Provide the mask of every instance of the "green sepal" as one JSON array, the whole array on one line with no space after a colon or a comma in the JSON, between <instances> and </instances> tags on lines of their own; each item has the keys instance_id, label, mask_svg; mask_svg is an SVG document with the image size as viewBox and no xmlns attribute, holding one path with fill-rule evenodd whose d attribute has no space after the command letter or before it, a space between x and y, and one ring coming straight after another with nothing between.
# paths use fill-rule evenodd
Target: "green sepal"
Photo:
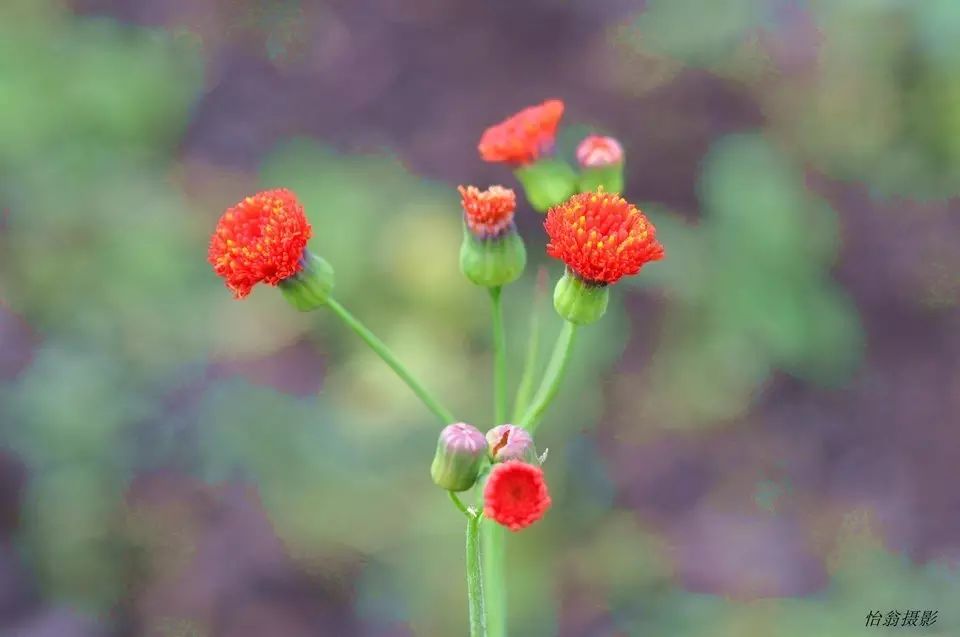
<instances>
[{"instance_id":1,"label":"green sepal","mask_svg":"<svg viewBox=\"0 0 960 637\"><path fill-rule=\"evenodd\" d=\"M621 194L623 190L624 180L624 163L612 164L614 165L591 168L584 168L579 177L579 192L596 192L601 185L606 192Z\"/></svg>"},{"instance_id":2,"label":"green sepal","mask_svg":"<svg viewBox=\"0 0 960 637\"><path fill-rule=\"evenodd\" d=\"M280 282L279 287L287 301L297 309L301 311L311 311L326 304L334 285L334 270L331 264L321 257L306 250L302 258L303 267L297 274Z\"/></svg>"},{"instance_id":3,"label":"green sepal","mask_svg":"<svg viewBox=\"0 0 960 637\"><path fill-rule=\"evenodd\" d=\"M540 212L545 212L551 207L562 203L577 192L578 182L578 175L571 166L562 160L554 159L544 159L516 169L514 174L523 186L527 200L534 209Z\"/></svg>"},{"instance_id":4,"label":"green sepal","mask_svg":"<svg viewBox=\"0 0 960 637\"><path fill-rule=\"evenodd\" d=\"M609 286L600 284L586 282L568 270L558 282L554 291L554 306L559 315L566 320L577 325L589 325L599 320L606 311L609 299Z\"/></svg>"},{"instance_id":5,"label":"green sepal","mask_svg":"<svg viewBox=\"0 0 960 637\"><path fill-rule=\"evenodd\" d=\"M504 285L514 281L522 275L526 265L526 250L522 239L516 231L512 228L500 237L485 239L476 237L464 223L464 233L460 251L460 268L464 275L476 285L486 287L495 287Z\"/></svg>"}]
</instances>

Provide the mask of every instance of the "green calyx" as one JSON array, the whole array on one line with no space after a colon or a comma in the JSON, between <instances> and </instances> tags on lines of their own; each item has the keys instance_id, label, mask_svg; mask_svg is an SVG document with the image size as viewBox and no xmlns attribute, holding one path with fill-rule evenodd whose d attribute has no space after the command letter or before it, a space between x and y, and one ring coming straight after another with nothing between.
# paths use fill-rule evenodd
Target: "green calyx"
<instances>
[{"instance_id":1,"label":"green calyx","mask_svg":"<svg viewBox=\"0 0 960 637\"><path fill-rule=\"evenodd\" d=\"M532 207L539 212L545 212L551 207L562 203L578 191L578 176L572 167L564 161L556 159L543 159L536 162L516 169L514 173L523 186L527 199Z\"/></svg>"},{"instance_id":2,"label":"green calyx","mask_svg":"<svg viewBox=\"0 0 960 637\"><path fill-rule=\"evenodd\" d=\"M607 308L609 299L609 289L607 285L587 282L567 270L557 284L554 291L554 306L559 315L566 320L577 325L589 325L599 320L604 314Z\"/></svg>"},{"instance_id":3,"label":"green calyx","mask_svg":"<svg viewBox=\"0 0 960 637\"><path fill-rule=\"evenodd\" d=\"M326 304L334 285L334 269L325 259L305 250L302 259L303 267L297 274L280 282L279 287L285 298L297 309L301 311L311 311Z\"/></svg>"},{"instance_id":4,"label":"green calyx","mask_svg":"<svg viewBox=\"0 0 960 637\"><path fill-rule=\"evenodd\" d=\"M478 238L464 225L464 235L460 251L460 268L464 275L474 284L485 287L495 287L504 285L514 281L523 273L526 263L526 250L522 239L514 229L509 229L501 236L493 238Z\"/></svg>"},{"instance_id":5,"label":"green calyx","mask_svg":"<svg viewBox=\"0 0 960 637\"><path fill-rule=\"evenodd\" d=\"M613 165L591 168L584 168L579 177L579 192L596 192L601 185L605 191L613 193L622 193L624 184L624 164L621 162Z\"/></svg>"}]
</instances>

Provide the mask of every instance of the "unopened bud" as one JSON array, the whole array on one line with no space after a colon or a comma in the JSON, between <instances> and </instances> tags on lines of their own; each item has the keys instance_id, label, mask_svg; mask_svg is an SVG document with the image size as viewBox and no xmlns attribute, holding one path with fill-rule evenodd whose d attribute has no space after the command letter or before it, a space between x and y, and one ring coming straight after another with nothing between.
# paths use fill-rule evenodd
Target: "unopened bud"
<instances>
[{"instance_id":1,"label":"unopened bud","mask_svg":"<svg viewBox=\"0 0 960 637\"><path fill-rule=\"evenodd\" d=\"M436 484L444 489L455 492L464 491L472 487L476 481L487 452L487 442L482 432L471 425L464 423L457 423L446 426L440 433L435 456L431 468L431 477Z\"/></svg>"},{"instance_id":2,"label":"unopened bud","mask_svg":"<svg viewBox=\"0 0 960 637\"><path fill-rule=\"evenodd\" d=\"M519 460L533 464L539 464L534 444L532 437L528 431L518 426L510 424L505 424L494 427L486 433L486 439L489 449L489 455L494 462L502 462L510 460Z\"/></svg>"},{"instance_id":3,"label":"unopened bud","mask_svg":"<svg viewBox=\"0 0 960 637\"><path fill-rule=\"evenodd\" d=\"M579 182L579 188L581 192L592 192L602 185L607 192L620 193L623 189L624 153L621 145L615 138L611 137L593 135L585 138L579 145L576 152L577 160L582 170Z\"/></svg>"}]
</instances>

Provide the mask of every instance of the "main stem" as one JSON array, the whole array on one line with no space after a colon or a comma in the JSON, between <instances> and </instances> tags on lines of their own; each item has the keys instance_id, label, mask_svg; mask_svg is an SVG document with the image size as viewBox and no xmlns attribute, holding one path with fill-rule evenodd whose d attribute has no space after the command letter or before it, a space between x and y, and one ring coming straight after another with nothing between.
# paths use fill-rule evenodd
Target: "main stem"
<instances>
[{"instance_id":1,"label":"main stem","mask_svg":"<svg viewBox=\"0 0 960 637\"><path fill-rule=\"evenodd\" d=\"M470 633L470 637L487 637L486 614L484 602L484 585L481 571L480 538L480 525L481 517L478 513L467 515L466 540L466 559Z\"/></svg>"},{"instance_id":2,"label":"main stem","mask_svg":"<svg viewBox=\"0 0 960 637\"><path fill-rule=\"evenodd\" d=\"M410 388L430 410L438 417L442 424L446 425L455 422L452 413L443 406L433 396L405 367L385 344L335 299L329 298L327 302L328 307L378 355Z\"/></svg>"},{"instance_id":3,"label":"main stem","mask_svg":"<svg viewBox=\"0 0 960 637\"><path fill-rule=\"evenodd\" d=\"M492 303L492 318L494 357L494 425L505 424L507 417L507 366L505 334L501 299L502 293L502 287L498 286L489 289Z\"/></svg>"},{"instance_id":4,"label":"main stem","mask_svg":"<svg viewBox=\"0 0 960 637\"><path fill-rule=\"evenodd\" d=\"M486 585L489 637L504 637L506 633L506 607L507 603L505 573L505 535L501 526L492 523L482 524L483 564L483 575ZM507 417L507 364L505 335L502 306L502 287L490 287L494 356L494 425L505 424Z\"/></svg>"},{"instance_id":5,"label":"main stem","mask_svg":"<svg viewBox=\"0 0 960 637\"><path fill-rule=\"evenodd\" d=\"M559 390L571 353L577 326L566 320L557 340L544 377L530 406L519 424L533 433L536 429L545 411Z\"/></svg>"}]
</instances>

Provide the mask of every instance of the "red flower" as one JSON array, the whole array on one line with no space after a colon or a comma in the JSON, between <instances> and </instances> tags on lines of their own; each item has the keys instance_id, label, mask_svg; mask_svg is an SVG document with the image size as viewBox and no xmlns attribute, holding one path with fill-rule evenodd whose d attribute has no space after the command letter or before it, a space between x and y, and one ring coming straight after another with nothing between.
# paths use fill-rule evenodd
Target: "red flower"
<instances>
[{"instance_id":1,"label":"red flower","mask_svg":"<svg viewBox=\"0 0 960 637\"><path fill-rule=\"evenodd\" d=\"M226 285L238 299L247 296L255 284L263 282L274 286L302 270L301 258L312 232L301 205L291 191L284 189L275 189L258 193L245 199L227 210L220 218L209 245L208 260L217 274L224 278Z\"/></svg>"},{"instance_id":2,"label":"red flower","mask_svg":"<svg viewBox=\"0 0 960 637\"><path fill-rule=\"evenodd\" d=\"M661 259L665 251L656 238L655 228L639 209L616 194L605 192L601 188L595 193L579 193L548 211L544 226L549 237L547 252L550 256L562 260L575 275L590 283L611 284L626 275L636 274L645 263Z\"/></svg>"},{"instance_id":3,"label":"red flower","mask_svg":"<svg viewBox=\"0 0 960 637\"><path fill-rule=\"evenodd\" d=\"M552 151L558 125L564 110L564 102L554 99L525 109L501 122L485 130L478 145L478 149L483 160L489 162L501 162L519 165L535 162L543 153Z\"/></svg>"},{"instance_id":4,"label":"red flower","mask_svg":"<svg viewBox=\"0 0 960 637\"><path fill-rule=\"evenodd\" d=\"M498 236L512 224L516 205L516 198L513 190L496 185L482 191L474 186L459 186L458 190L461 196L461 201L467 226L476 236L484 238Z\"/></svg>"},{"instance_id":5,"label":"red flower","mask_svg":"<svg viewBox=\"0 0 960 637\"><path fill-rule=\"evenodd\" d=\"M624 154L622 146L615 138L595 135L591 135L582 140L576 151L576 156L579 164L586 168L602 167L622 163Z\"/></svg>"},{"instance_id":6,"label":"red flower","mask_svg":"<svg viewBox=\"0 0 960 637\"><path fill-rule=\"evenodd\" d=\"M511 460L493 465L484 490L484 515L513 531L517 531L539 520L552 504L541 468L518 460Z\"/></svg>"}]
</instances>

